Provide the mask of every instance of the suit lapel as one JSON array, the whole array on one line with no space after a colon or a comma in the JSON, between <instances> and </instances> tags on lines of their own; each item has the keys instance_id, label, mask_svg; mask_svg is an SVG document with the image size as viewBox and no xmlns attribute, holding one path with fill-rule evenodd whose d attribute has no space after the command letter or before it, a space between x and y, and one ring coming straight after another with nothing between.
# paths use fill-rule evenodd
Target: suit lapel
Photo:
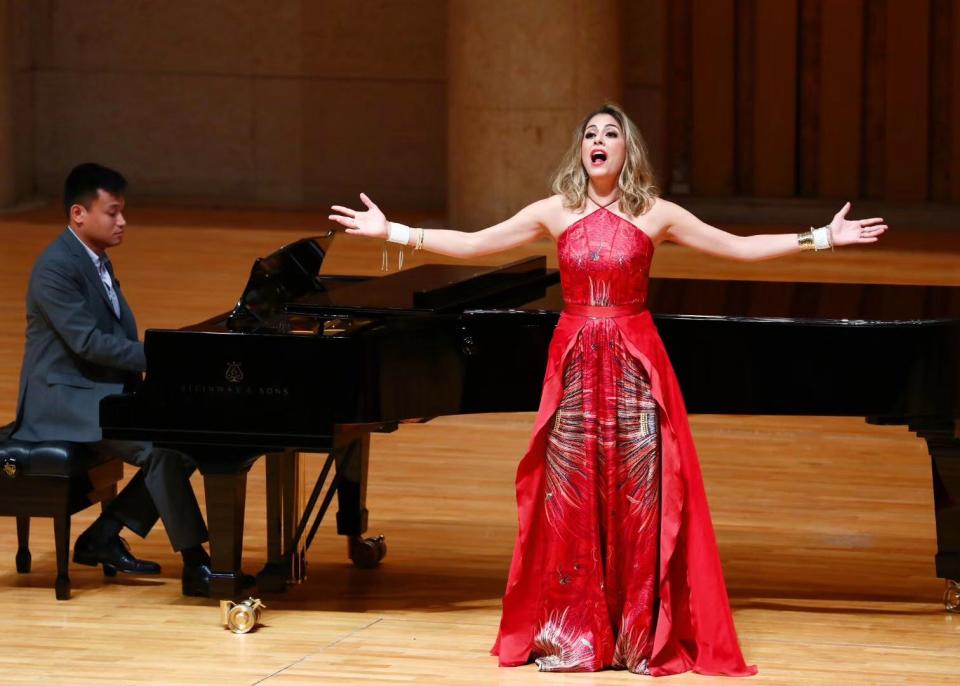
<instances>
[{"instance_id":1,"label":"suit lapel","mask_svg":"<svg viewBox=\"0 0 960 686\"><path fill-rule=\"evenodd\" d=\"M68 227L61 236L67 245L68 249L77 259L84 276L99 294L105 303L109 312L116 318L112 304L98 272L84 246L80 240L74 234Z\"/></svg>"}]
</instances>

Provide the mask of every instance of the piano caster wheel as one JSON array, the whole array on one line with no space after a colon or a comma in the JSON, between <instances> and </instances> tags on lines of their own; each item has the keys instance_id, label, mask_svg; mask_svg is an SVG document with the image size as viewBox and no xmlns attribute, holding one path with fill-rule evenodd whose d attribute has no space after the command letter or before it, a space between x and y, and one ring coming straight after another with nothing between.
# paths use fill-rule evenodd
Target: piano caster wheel
<instances>
[{"instance_id":1,"label":"piano caster wheel","mask_svg":"<svg viewBox=\"0 0 960 686\"><path fill-rule=\"evenodd\" d=\"M960 613L960 582L953 580L947 580L947 586L944 595L944 603L946 611L954 613Z\"/></svg>"},{"instance_id":2,"label":"piano caster wheel","mask_svg":"<svg viewBox=\"0 0 960 686\"><path fill-rule=\"evenodd\" d=\"M348 539L348 553L351 560L356 567L363 569L372 569L377 567L386 554L387 550L384 535L371 538L352 537Z\"/></svg>"}]
</instances>

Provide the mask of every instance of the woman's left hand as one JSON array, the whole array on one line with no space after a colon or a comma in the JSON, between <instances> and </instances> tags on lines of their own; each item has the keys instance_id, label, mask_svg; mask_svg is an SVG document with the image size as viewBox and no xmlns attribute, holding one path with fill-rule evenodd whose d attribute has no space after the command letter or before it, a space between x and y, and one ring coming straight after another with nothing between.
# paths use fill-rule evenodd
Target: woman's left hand
<instances>
[{"instance_id":1,"label":"woman's left hand","mask_svg":"<svg viewBox=\"0 0 960 686\"><path fill-rule=\"evenodd\" d=\"M833 218L830 224L831 238L833 246L838 247L848 245L873 243L878 241L879 237L887 228L882 218L874 218L859 220L849 220L846 215L851 208L851 203L847 202Z\"/></svg>"}]
</instances>

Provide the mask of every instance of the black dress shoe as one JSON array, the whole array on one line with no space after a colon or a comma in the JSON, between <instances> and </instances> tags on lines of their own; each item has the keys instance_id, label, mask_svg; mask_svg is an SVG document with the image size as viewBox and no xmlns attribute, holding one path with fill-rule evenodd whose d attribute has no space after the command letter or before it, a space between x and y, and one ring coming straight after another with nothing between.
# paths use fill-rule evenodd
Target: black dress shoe
<instances>
[{"instance_id":1,"label":"black dress shoe","mask_svg":"<svg viewBox=\"0 0 960 686\"><path fill-rule=\"evenodd\" d=\"M207 563L197 565L184 567L182 575L182 594L186 596L205 597L210 597L210 581L212 574L211 566ZM256 582L253 576L246 574L241 574L241 584L245 588L254 586Z\"/></svg>"},{"instance_id":2,"label":"black dress shoe","mask_svg":"<svg viewBox=\"0 0 960 686\"><path fill-rule=\"evenodd\" d=\"M73 561L78 564L93 566L102 563L105 576L114 576L118 571L129 574L148 575L160 574L161 568L159 564L155 562L136 558L132 553L129 546L124 539L118 536L113 536L105 540L98 541L93 537L85 533L80 535L75 542Z\"/></svg>"},{"instance_id":3,"label":"black dress shoe","mask_svg":"<svg viewBox=\"0 0 960 686\"><path fill-rule=\"evenodd\" d=\"M210 591L209 582L212 571L208 564L204 563L192 566L184 566L182 574L182 594L186 596L203 597L210 597Z\"/></svg>"}]
</instances>

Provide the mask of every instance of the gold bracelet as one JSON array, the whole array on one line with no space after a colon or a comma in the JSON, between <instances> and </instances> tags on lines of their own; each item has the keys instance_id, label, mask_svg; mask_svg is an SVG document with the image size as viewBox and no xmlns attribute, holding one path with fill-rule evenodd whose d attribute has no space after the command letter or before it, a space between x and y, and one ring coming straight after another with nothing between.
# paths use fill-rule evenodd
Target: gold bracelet
<instances>
[{"instance_id":1,"label":"gold bracelet","mask_svg":"<svg viewBox=\"0 0 960 686\"><path fill-rule=\"evenodd\" d=\"M414 248L414 252L422 250L423 246L425 230L422 228L418 228L418 234L417 239Z\"/></svg>"},{"instance_id":2,"label":"gold bracelet","mask_svg":"<svg viewBox=\"0 0 960 686\"><path fill-rule=\"evenodd\" d=\"M811 251L816 249L815 246L812 230L797 234L799 247L803 251Z\"/></svg>"}]
</instances>

